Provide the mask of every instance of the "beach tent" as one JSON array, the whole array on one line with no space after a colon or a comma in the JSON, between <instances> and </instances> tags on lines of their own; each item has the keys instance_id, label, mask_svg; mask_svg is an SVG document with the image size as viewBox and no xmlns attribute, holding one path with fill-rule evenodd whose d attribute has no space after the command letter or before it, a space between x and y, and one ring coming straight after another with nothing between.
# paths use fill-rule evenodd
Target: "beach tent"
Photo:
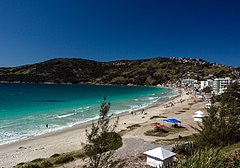
<instances>
[{"instance_id":1,"label":"beach tent","mask_svg":"<svg viewBox=\"0 0 240 168\"><path fill-rule=\"evenodd\" d=\"M193 114L194 121L202 122L202 120L205 116L205 113L199 110L200 111L196 111L195 114L194 116Z\"/></svg>"},{"instance_id":2,"label":"beach tent","mask_svg":"<svg viewBox=\"0 0 240 168\"><path fill-rule=\"evenodd\" d=\"M176 156L176 153L174 153L163 148L159 147L145 152L143 153L147 155L147 164L153 167L155 167L160 168L164 166L162 165L166 166L171 165L172 162L174 157Z\"/></svg>"},{"instance_id":3,"label":"beach tent","mask_svg":"<svg viewBox=\"0 0 240 168\"><path fill-rule=\"evenodd\" d=\"M170 118L170 119L163 120L163 121L171 123L173 123L172 127L178 127L177 123L180 123L181 126L181 121L174 118Z\"/></svg>"},{"instance_id":4,"label":"beach tent","mask_svg":"<svg viewBox=\"0 0 240 168\"><path fill-rule=\"evenodd\" d=\"M164 120L162 121L173 123L181 123L181 121L173 118Z\"/></svg>"},{"instance_id":5,"label":"beach tent","mask_svg":"<svg viewBox=\"0 0 240 168\"><path fill-rule=\"evenodd\" d=\"M205 115L205 113L199 110L195 112L196 115L200 114L201 115Z\"/></svg>"}]
</instances>

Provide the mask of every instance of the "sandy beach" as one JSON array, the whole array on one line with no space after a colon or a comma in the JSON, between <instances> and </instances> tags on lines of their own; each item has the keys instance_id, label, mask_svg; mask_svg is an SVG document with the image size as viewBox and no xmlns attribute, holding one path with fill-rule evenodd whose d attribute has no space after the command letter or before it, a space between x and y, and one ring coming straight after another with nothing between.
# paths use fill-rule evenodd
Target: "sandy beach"
<instances>
[{"instance_id":1,"label":"sandy beach","mask_svg":"<svg viewBox=\"0 0 240 168\"><path fill-rule=\"evenodd\" d=\"M179 135L184 136L190 135L195 132L190 126L197 126L197 123L193 121L192 114L197 110L204 110L204 102L199 102L194 104L190 106L189 103L193 102L194 98L193 99L191 95L187 95L183 90L181 97L185 101L181 103L180 102L176 103L180 98L179 96L167 102L157 104L144 110L145 115L140 111L136 111L136 114L126 113L119 115L119 123L116 131L124 130L128 126L135 124L140 124L141 127L125 134L123 137L124 142L132 138L139 139L145 142L151 142L157 139L169 139L178 137ZM85 130L90 128L90 122L83 124L59 131L35 137L25 140L5 145L0 146L0 167L11 167L21 162L30 161L37 158L42 158L49 157L56 153L61 153L68 152L76 150L81 149L83 145L86 141ZM163 118L150 119L150 117L161 115L170 118L176 118L182 121L182 125L188 129L180 133L175 134L171 134L166 137L153 137L145 136L144 133L147 130L152 129L149 123L158 122L163 123ZM174 106L166 108L164 104L168 104L170 101L175 102ZM121 154L121 150L126 150L127 147L125 142L123 147L118 150L120 156ZM185 112L178 112L184 108L190 108ZM140 150L135 152L142 152L141 150L146 150L141 148ZM112 123L116 120L113 116ZM129 153L130 156L132 153Z\"/></svg>"}]
</instances>

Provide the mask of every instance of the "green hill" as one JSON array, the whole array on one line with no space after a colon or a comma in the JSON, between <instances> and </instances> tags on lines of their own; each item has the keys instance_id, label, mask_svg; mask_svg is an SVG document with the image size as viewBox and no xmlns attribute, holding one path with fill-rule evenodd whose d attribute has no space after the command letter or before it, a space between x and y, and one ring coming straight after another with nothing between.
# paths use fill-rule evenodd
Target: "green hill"
<instances>
[{"instance_id":1,"label":"green hill","mask_svg":"<svg viewBox=\"0 0 240 168\"><path fill-rule=\"evenodd\" d=\"M45 82L62 83L74 83L72 84L81 83L106 84L119 84L150 85L162 84L163 83L170 80L177 80L188 77L198 79L202 79L213 75L216 77L223 77L225 76L234 77L233 73L236 69L227 66L211 64L203 60L187 58L162 58L157 58L140 60L124 60L108 62L98 62L90 60L71 58L64 58L54 59L40 63L10 68L0 68L0 81L13 82L28 82L41 83Z\"/></svg>"}]
</instances>

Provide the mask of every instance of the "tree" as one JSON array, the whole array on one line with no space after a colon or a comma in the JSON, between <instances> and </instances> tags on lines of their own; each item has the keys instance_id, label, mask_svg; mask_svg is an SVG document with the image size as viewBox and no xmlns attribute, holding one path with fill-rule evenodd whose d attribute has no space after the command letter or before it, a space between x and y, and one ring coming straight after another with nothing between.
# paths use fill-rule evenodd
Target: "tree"
<instances>
[{"instance_id":1,"label":"tree","mask_svg":"<svg viewBox=\"0 0 240 168\"><path fill-rule=\"evenodd\" d=\"M213 97L212 102L216 106L212 106L208 111L208 117L203 120L202 125L199 125L200 129L197 129L199 133L196 137L196 142L198 146L202 147L209 146L213 147L222 146L226 146L235 143L240 142L240 132L239 128L240 128L239 108L239 104L240 103L235 100L239 98L239 93L233 90L227 90L226 92L221 95L217 97ZM229 87L232 89L235 87Z\"/></svg>"},{"instance_id":2,"label":"tree","mask_svg":"<svg viewBox=\"0 0 240 168\"><path fill-rule=\"evenodd\" d=\"M106 102L106 97L104 97L104 100L101 106L100 111L100 116L97 123L92 123L91 131L86 130L87 142L87 143L84 148L86 154L89 158L89 161L86 167L91 168L101 168L114 167L112 166L117 163L114 161L113 156L115 150L122 146L122 139L120 135L115 132L115 129L117 125L118 119L117 120L113 125L109 125L109 118L107 114L110 108L110 103Z\"/></svg>"},{"instance_id":3,"label":"tree","mask_svg":"<svg viewBox=\"0 0 240 168\"><path fill-rule=\"evenodd\" d=\"M206 87L202 89L202 92L207 93L211 93L212 89L212 87Z\"/></svg>"}]
</instances>

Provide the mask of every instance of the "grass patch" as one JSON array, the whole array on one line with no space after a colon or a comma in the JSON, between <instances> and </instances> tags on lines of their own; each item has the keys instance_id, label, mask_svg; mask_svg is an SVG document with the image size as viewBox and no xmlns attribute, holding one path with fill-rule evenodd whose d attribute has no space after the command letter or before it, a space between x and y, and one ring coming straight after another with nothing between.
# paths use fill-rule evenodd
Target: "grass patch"
<instances>
[{"instance_id":1,"label":"grass patch","mask_svg":"<svg viewBox=\"0 0 240 168\"><path fill-rule=\"evenodd\" d=\"M46 160L44 161L43 161L39 163L39 167L43 167L48 168L53 166L53 165L50 161Z\"/></svg>"},{"instance_id":2,"label":"grass patch","mask_svg":"<svg viewBox=\"0 0 240 168\"><path fill-rule=\"evenodd\" d=\"M60 156L60 154L54 154L50 157L56 157Z\"/></svg>"},{"instance_id":3,"label":"grass patch","mask_svg":"<svg viewBox=\"0 0 240 168\"><path fill-rule=\"evenodd\" d=\"M180 138L166 139L164 141L178 142L181 141L179 142L184 142L193 141L195 139L194 135L189 135L191 136L185 136ZM158 141L157 139L156 141Z\"/></svg>"},{"instance_id":4,"label":"grass patch","mask_svg":"<svg viewBox=\"0 0 240 168\"><path fill-rule=\"evenodd\" d=\"M240 150L240 142L238 143L236 143L229 146L224 147L222 150L226 153L231 153L235 151Z\"/></svg>"},{"instance_id":5,"label":"grass patch","mask_svg":"<svg viewBox=\"0 0 240 168\"><path fill-rule=\"evenodd\" d=\"M39 158L35 159L31 161L32 163L44 161L44 158Z\"/></svg>"},{"instance_id":6,"label":"grass patch","mask_svg":"<svg viewBox=\"0 0 240 168\"><path fill-rule=\"evenodd\" d=\"M55 164L60 164L69 162L74 160L74 157L72 155L68 154L64 154L58 157L57 158L54 163Z\"/></svg>"},{"instance_id":7,"label":"grass patch","mask_svg":"<svg viewBox=\"0 0 240 168\"><path fill-rule=\"evenodd\" d=\"M22 162L13 167L15 168L39 168L56 167L58 165L72 161L78 158L84 158L85 156L85 154L83 150L77 150L79 151L75 151L61 154L54 154L49 158L41 158L35 159L29 162Z\"/></svg>"},{"instance_id":8,"label":"grass patch","mask_svg":"<svg viewBox=\"0 0 240 168\"><path fill-rule=\"evenodd\" d=\"M181 110L177 112L183 113L181 112L187 112L185 110Z\"/></svg>"},{"instance_id":9,"label":"grass patch","mask_svg":"<svg viewBox=\"0 0 240 168\"><path fill-rule=\"evenodd\" d=\"M36 159L33 163L32 161L27 163L20 163L16 166L14 167L25 168L48 168L53 167L54 164L49 161L45 159L46 160L36 161Z\"/></svg>"},{"instance_id":10,"label":"grass patch","mask_svg":"<svg viewBox=\"0 0 240 168\"><path fill-rule=\"evenodd\" d=\"M154 116L150 117L150 119L161 118L166 118L168 117L164 116L158 115L160 116Z\"/></svg>"},{"instance_id":11,"label":"grass patch","mask_svg":"<svg viewBox=\"0 0 240 168\"><path fill-rule=\"evenodd\" d=\"M141 127L141 125L139 124L133 124L135 125L128 126L127 129L123 130L122 130L119 132L117 133L122 136L127 133L137 128Z\"/></svg>"},{"instance_id":12,"label":"grass patch","mask_svg":"<svg viewBox=\"0 0 240 168\"><path fill-rule=\"evenodd\" d=\"M188 103L188 105L191 105L189 106L196 104L194 103Z\"/></svg>"},{"instance_id":13,"label":"grass patch","mask_svg":"<svg viewBox=\"0 0 240 168\"><path fill-rule=\"evenodd\" d=\"M135 125L128 126L127 129L134 129L142 126L139 124L133 124Z\"/></svg>"},{"instance_id":14,"label":"grass patch","mask_svg":"<svg viewBox=\"0 0 240 168\"><path fill-rule=\"evenodd\" d=\"M175 112L176 115L183 114L180 112Z\"/></svg>"},{"instance_id":15,"label":"grass patch","mask_svg":"<svg viewBox=\"0 0 240 168\"><path fill-rule=\"evenodd\" d=\"M184 128L186 127L176 128L170 128L168 127L164 129L166 131L161 132L157 132L153 130L149 130L143 133L145 134L143 135L150 136L165 137L171 134L177 133L188 129Z\"/></svg>"}]
</instances>

